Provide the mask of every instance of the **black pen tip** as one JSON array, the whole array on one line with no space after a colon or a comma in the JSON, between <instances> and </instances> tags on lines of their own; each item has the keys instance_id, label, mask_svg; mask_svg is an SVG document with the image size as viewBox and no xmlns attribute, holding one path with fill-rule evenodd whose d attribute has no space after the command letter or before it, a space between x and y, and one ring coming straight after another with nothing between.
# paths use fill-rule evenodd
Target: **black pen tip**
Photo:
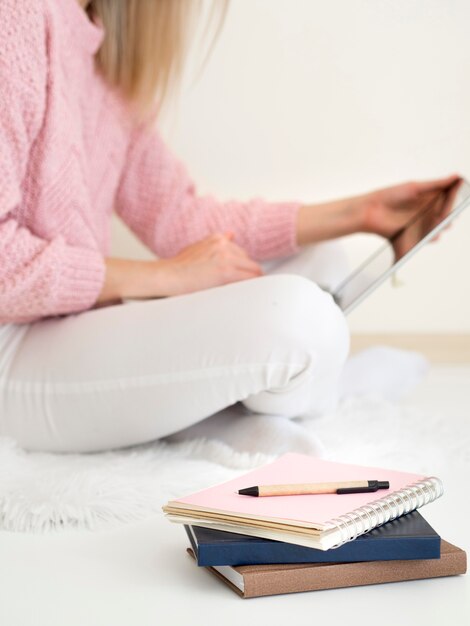
<instances>
[{"instance_id":1,"label":"black pen tip","mask_svg":"<svg viewBox=\"0 0 470 626\"><path fill-rule=\"evenodd\" d=\"M245 488L238 490L238 494L242 495L259 497L259 490L257 486L253 487Z\"/></svg>"}]
</instances>

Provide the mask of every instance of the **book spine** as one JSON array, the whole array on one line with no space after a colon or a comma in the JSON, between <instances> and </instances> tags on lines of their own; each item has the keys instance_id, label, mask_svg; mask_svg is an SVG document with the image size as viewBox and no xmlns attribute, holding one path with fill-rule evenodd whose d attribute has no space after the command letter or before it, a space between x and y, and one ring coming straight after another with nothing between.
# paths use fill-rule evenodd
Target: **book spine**
<instances>
[{"instance_id":1,"label":"book spine","mask_svg":"<svg viewBox=\"0 0 470 626\"><path fill-rule=\"evenodd\" d=\"M336 548L381 525L419 508L439 498L444 492L442 483L437 477L430 477L395 492L346 514L332 520L328 524L328 529L339 531L341 539L331 547Z\"/></svg>"}]
</instances>

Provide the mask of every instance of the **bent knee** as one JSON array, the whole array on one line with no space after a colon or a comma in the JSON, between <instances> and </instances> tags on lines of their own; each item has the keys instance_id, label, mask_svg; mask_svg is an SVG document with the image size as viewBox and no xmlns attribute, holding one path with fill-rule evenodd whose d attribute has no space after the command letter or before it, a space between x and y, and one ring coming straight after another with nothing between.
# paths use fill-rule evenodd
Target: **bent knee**
<instances>
[{"instance_id":1,"label":"bent knee","mask_svg":"<svg viewBox=\"0 0 470 626\"><path fill-rule=\"evenodd\" d=\"M305 277L293 274L276 274L257 279L260 283L260 291L264 292L264 300L267 306L262 316L265 331L275 334L273 339L283 337L302 347L314 352L322 357L326 354L336 362L343 363L349 351L349 332L345 316L333 299L331 295L322 290L318 285Z\"/></svg>"}]
</instances>

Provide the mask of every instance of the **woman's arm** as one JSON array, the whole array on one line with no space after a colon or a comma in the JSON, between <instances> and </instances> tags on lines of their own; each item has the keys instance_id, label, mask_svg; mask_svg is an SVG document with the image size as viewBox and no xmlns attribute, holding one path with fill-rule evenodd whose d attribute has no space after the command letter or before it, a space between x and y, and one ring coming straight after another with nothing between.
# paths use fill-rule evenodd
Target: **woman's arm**
<instances>
[{"instance_id":1,"label":"woman's arm","mask_svg":"<svg viewBox=\"0 0 470 626\"><path fill-rule=\"evenodd\" d=\"M107 303L127 298L141 298L176 295L195 291L261 275L262 271L259 265L250 259L247 253L233 242L233 233L227 233L210 236L185 248L174 257L155 261L132 261L117 259L107 259L105 284L97 302ZM321 204L300 206L297 213L296 234L298 246L359 232L372 232L390 238L403 227L419 211L426 211L425 227L428 231L448 213L452 205L460 178L455 175L444 179L421 183L408 183L345 199ZM399 237L394 244L399 257L404 251L397 246L412 247L423 233L410 231L411 241L404 242ZM423 230L420 224L418 231Z\"/></svg>"},{"instance_id":2,"label":"woman's arm","mask_svg":"<svg viewBox=\"0 0 470 626\"><path fill-rule=\"evenodd\" d=\"M359 232L371 232L386 237L394 235L424 207L431 206L437 218L448 204L449 190L460 177L454 176L432 181L407 183L344 199L313 205L296 202L274 203L256 199L249 202L220 202L209 196L199 196L184 166L169 151L154 128L142 125L135 132L129 148L127 161L117 196L117 212L146 245L160 257L172 257L185 247L216 232L233 231L235 241L254 259L261 260L291 255L298 251L300 246Z\"/></svg>"},{"instance_id":3,"label":"woman's arm","mask_svg":"<svg viewBox=\"0 0 470 626\"><path fill-rule=\"evenodd\" d=\"M347 235L359 232L363 229L363 218L361 207L360 197L349 198L320 204L304 205L299 208L297 223L296 236L297 242L300 246Z\"/></svg>"}]
</instances>

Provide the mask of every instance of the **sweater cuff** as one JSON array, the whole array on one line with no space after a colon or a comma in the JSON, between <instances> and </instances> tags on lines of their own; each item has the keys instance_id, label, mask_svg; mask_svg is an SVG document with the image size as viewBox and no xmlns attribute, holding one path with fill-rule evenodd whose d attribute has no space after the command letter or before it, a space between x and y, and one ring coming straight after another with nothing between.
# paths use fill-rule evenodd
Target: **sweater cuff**
<instances>
[{"instance_id":1,"label":"sweater cuff","mask_svg":"<svg viewBox=\"0 0 470 626\"><path fill-rule=\"evenodd\" d=\"M61 261L61 269L57 294L60 294L56 304L61 313L70 313L83 311L92 307L98 298L105 280L105 262L103 256L97 250L67 246L65 253Z\"/></svg>"},{"instance_id":2,"label":"sweater cuff","mask_svg":"<svg viewBox=\"0 0 470 626\"><path fill-rule=\"evenodd\" d=\"M293 255L297 253L300 249L297 243L297 218L301 203L297 202L285 202L283 203L264 203L257 207L257 217L254 232L252 233L254 241L257 259L262 260L266 260Z\"/></svg>"}]
</instances>

